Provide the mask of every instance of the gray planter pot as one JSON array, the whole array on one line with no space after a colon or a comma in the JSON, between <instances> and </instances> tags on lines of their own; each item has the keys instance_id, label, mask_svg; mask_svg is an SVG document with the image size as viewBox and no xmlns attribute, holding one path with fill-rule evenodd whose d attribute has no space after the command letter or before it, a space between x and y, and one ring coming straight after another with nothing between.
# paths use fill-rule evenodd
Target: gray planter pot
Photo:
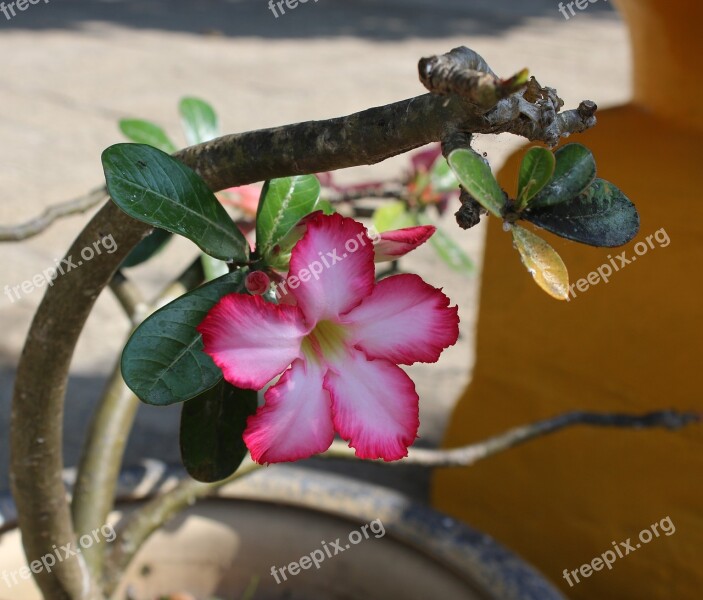
<instances>
[{"instance_id":1,"label":"gray planter pot","mask_svg":"<svg viewBox=\"0 0 703 600\"><path fill-rule=\"evenodd\" d=\"M253 600L386 600L390 598L460 600L564 600L563 596L535 570L487 536L451 518L411 502L396 492L350 479L289 466L261 470L222 489L219 495L190 507L151 538L135 558L120 590L122 598L128 588L136 599L152 599L162 594L188 591L200 600L215 597L231 600L240 598L248 586L256 587ZM118 512L128 512L173 480L173 474L156 462L143 469L123 473ZM16 570L25 565L11 502L0 498L0 526L5 532L0 537L0 570ZM0 580L0 599L41 600L32 582L24 580L10 589Z\"/></svg>"}]
</instances>

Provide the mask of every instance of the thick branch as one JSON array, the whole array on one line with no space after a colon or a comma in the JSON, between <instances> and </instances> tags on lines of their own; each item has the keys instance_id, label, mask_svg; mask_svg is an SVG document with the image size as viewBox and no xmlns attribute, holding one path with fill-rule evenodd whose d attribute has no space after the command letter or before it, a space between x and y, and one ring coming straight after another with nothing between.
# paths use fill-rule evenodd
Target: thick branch
<instances>
[{"instance_id":1,"label":"thick branch","mask_svg":"<svg viewBox=\"0 0 703 600\"><path fill-rule=\"evenodd\" d=\"M148 225L133 220L109 202L93 218L68 250L68 255L78 255L83 248L112 233L118 247L114 253L101 255L59 278L48 288L32 324L18 368L13 402L11 434L11 458L12 482L26 554L31 561L50 551L52 545L74 542L75 537L61 476L63 465L61 446L64 397L71 358L79 335L97 297L129 252L150 229ZM476 132L525 131L523 113L517 114L520 122L504 121L493 112L478 114L475 107L455 96L446 98L426 95L340 118L227 136L185 150L175 155L199 173L214 191L276 177L325 171L365 164L372 164L430 142L441 141L449 131L462 130ZM51 574L41 572L36 578L46 598L54 600L82 600L96 596L95 588L89 588L86 568L80 560L62 562ZM575 120L563 120L562 133L566 133L569 125L577 129L588 125ZM538 140L539 126L529 132Z\"/></svg>"},{"instance_id":2,"label":"thick branch","mask_svg":"<svg viewBox=\"0 0 703 600\"><path fill-rule=\"evenodd\" d=\"M37 235L49 227L55 220L72 215L83 213L96 206L107 198L107 191L104 186L91 191L85 195L78 198L48 207L42 214L24 223L13 226L0 226L0 242L7 241L19 241Z\"/></svg>"}]
</instances>

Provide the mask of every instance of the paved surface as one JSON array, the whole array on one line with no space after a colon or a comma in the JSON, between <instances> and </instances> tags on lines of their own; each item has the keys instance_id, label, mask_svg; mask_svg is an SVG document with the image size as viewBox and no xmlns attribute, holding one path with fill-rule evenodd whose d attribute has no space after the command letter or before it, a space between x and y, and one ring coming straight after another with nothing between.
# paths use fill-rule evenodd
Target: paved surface
<instances>
[{"instance_id":1,"label":"paved surface","mask_svg":"<svg viewBox=\"0 0 703 600\"><path fill-rule=\"evenodd\" d=\"M115 122L128 116L156 120L180 140L176 103L184 94L207 98L218 110L224 131L231 132L341 115L423 93L416 76L417 58L465 44L481 52L499 74L510 74L527 65L542 83L557 87L569 107L588 97L606 107L629 97L626 31L606 2L596 3L566 22L552 0L466 0L311 1L275 19L265 0L176 2L167 0L95 2L65 0L34 4L8 21L0 13L0 140L0 223L22 222L51 204L80 195L101 183L100 153L106 146L122 140ZM421 396L422 444L437 444L452 406L469 377L478 282L447 271L428 248L417 252L417 271L433 284L441 286L460 307L463 334L459 344L445 353L438 364L411 368ZM66 464L75 464L88 418L128 331L128 324L108 292L100 298L76 352L67 399ZM0 293L0 490L7 487L9 405L13 376L22 343L42 293L39 289L14 302ZM25 242L0 246L0 287L18 284L54 264L88 218L84 215L67 219L43 234ZM128 449L128 464L147 456L178 463L177 428L179 409L142 408ZM192 244L183 240L153 263L132 273L151 295L195 253ZM424 499L426 477L366 464L343 467L347 472L374 479ZM402 156L377 166L354 169L340 175L349 181L398 175L407 163ZM520 140L508 136L482 139L478 143L497 167ZM462 233L448 218L448 229L480 265L483 229Z\"/></svg>"}]
</instances>

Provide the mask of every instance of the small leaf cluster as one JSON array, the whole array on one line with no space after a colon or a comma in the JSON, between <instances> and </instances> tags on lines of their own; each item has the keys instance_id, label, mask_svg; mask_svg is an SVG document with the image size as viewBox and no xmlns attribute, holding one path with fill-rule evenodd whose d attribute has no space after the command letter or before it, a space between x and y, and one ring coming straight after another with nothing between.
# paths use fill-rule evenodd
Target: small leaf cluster
<instances>
[{"instance_id":1,"label":"small leaf cluster","mask_svg":"<svg viewBox=\"0 0 703 600\"><path fill-rule=\"evenodd\" d=\"M553 151L540 147L532 147L526 153L519 170L517 198L511 199L502 191L485 159L471 148L453 149L447 160L465 191L491 215L503 220L506 228L512 232L514 243L525 266L542 289L557 299L567 299L569 290L568 272L561 257L545 240L517 223L521 220L527 221L558 236L580 243L600 247L616 247L629 242L639 231L639 215L633 203L613 184L596 176L596 162L590 150L580 144L572 143Z\"/></svg>"}]
</instances>

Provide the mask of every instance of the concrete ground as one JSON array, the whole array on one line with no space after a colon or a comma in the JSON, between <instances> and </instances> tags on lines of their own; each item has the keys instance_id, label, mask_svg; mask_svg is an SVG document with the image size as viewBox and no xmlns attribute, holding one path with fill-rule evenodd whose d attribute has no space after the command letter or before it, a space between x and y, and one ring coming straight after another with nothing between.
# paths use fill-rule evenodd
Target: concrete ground
<instances>
[{"instance_id":1,"label":"concrete ground","mask_svg":"<svg viewBox=\"0 0 703 600\"><path fill-rule=\"evenodd\" d=\"M569 108L588 97L603 107L625 101L629 94L629 61L626 32L607 2L598 2L566 21L553 0L443 0L322 0L303 4L275 18L264 0L135 1L119 0L100 2L44 0L7 20L0 12L0 140L0 224L20 223L55 203L80 195L102 183L100 153L106 146L123 140L116 124L120 117L146 118L160 123L181 143L176 105L181 96L194 95L209 100L219 112L224 132L233 132L340 115L424 93L416 74L417 59L465 44L480 52L499 74L509 75L526 66L543 83L557 88ZM459 305L463 328L460 343L446 352L438 364L411 367L421 398L421 444L438 444L452 407L468 380L473 359L473 333L479 281L448 271L429 248L422 248L412 266L428 281L442 288ZM65 456L68 466L76 463L86 423L130 328L109 292L100 297L76 352L67 399ZM37 290L13 302L0 293L0 467L0 491L8 487L8 431L12 380L24 338L43 291ZM45 233L24 242L1 244L0 287L16 285L54 264L90 216L84 214L61 221ZM143 406L129 444L127 465L149 456L177 464L179 408L159 409ZM427 473L369 465L323 465L381 482L423 500L427 489ZM151 264L132 271L133 278L152 295L194 255L194 246L183 239ZM398 176L408 159L400 156L379 165L353 169L339 175L347 181ZM512 136L486 137L477 141L496 169L520 141ZM445 226L480 266L482 255L482 227L463 233L448 216Z\"/></svg>"}]
</instances>

